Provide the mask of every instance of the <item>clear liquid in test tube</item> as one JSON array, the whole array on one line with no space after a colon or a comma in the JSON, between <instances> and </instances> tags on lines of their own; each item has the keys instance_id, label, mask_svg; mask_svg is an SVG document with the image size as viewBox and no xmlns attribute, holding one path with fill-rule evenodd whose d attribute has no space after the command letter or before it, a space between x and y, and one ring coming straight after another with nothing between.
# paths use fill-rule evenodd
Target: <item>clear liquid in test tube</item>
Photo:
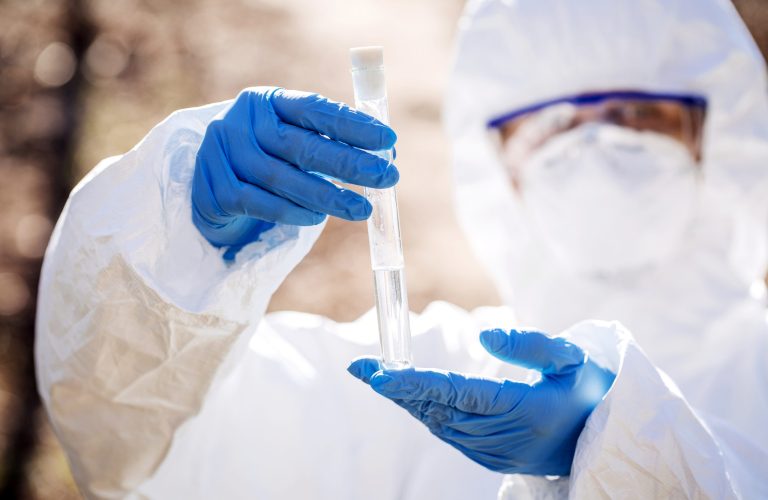
<instances>
[{"instance_id":1,"label":"clear liquid in test tube","mask_svg":"<svg viewBox=\"0 0 768 500\"><path fill-rule=\"evenodd\" d=\"M383 363L387 369L399 369L411 366L412 361L408 303L404 270L404 265L396 191L393 187L385 189L365 188L364 192L373 209L368 222L368 230L375 289L375 298ZM359 47L350 50L356 109L369 115L386 124L389 122L382 47ZM391 162L393 153L389 150L370 152Z\"/></svg>"}]
</instances>

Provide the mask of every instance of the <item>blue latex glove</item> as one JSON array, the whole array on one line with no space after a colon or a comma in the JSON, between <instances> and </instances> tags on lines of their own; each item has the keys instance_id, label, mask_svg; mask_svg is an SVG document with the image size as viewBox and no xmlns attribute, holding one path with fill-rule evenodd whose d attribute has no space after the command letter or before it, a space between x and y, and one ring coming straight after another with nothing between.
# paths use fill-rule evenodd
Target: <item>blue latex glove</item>
<instances>
[{"instance_id":1,"label":"blue latex glove","mask_svg":"<svg viewBox=\"0 0 768 500\"><path fill-rule=\"evenodd\" d=\"M365 198L352 191L340 188L315 173L319 173L349 184L378 188L390 187L400 179L397 169L385 160L356 148L371 150L392 149L397 137L389 127L369 116L315 94L270 87L257 87L242 91L231 107L209 124L197 156L192 189L193 222L205 238L217 247L230 247L230 257L243 246L257 239L261 233L279 223L294 225L314 225L322 222L327 214L354 221L368 219L372 207Z\"/></svg>"},{"instance_id":2,"label":"blue latex glove","mask_svg":"<svg viewBox=\"0 0 768 500\"><path fill-rule=\"evenodd\" d=\"M616 375L592 362L579 347L558 338L550 338L540 333L494 330L481 332L480 341L489 352L503 361L541 372L541 380L532 386L507 380L497 380L467 376L457 373L425 369L382 370L376 358L359 358L347 368L351 374L369 384L375 391L397 403L425 425L436 436L457 449L474 461L496 472L541 475L569 475L577 441L587 418L609 388Z\"/></svg>"}]
</instances>

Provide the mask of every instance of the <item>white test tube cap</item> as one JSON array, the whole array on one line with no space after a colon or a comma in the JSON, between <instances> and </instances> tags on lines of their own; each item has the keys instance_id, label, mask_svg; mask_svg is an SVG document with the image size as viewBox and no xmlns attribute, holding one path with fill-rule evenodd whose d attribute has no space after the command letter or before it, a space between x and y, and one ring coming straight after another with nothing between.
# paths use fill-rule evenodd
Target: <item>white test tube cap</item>
<instances>
[{"instance_id":1,"label":"white test tube cap","mask_svg":"<svg viewBox=\"0 0 768 500\"><path fill-rule=\"evenodd\" d=\"M383 66L383 46L366 46L364 47L356 47L350 49L350 58L353 71L354 70L379 69Z\"/></svg>"},{"instance_id":2,"label":"white test tube cap","mask_svg":"<svg viewBox=\"0 0 768 500\"><path fill-rule=\"evenodd\" d=\"M350 49L350 58L352 69L352 76L356 100L363 100L380 99L386 97L385 78L383 68L383 47L379 46L368 46L364 47L358 47Z\"/></svg>"}]
</instances>

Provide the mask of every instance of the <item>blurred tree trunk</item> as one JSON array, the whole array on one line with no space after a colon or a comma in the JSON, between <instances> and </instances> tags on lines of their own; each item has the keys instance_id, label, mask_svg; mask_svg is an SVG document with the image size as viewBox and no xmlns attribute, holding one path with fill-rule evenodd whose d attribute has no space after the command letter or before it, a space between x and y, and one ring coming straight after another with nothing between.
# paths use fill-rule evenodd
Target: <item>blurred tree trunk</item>
<instances>
[{"instance_id":1,"label":"blurred tree trunk","mask_svg":"<svg viewBox=\"0 0 768 500\"><path fill-rule=\"evenodd\" d=\"M38 206L50 223L57 219L69 193L80 113L78 108L85 82L79 69L79 63L93 39L94 29L88 16L86 3L82 0L61 0L57 2L47 2L45 8L59 10L57 41L71 48L73 72L67 81L39 84L19 78L3 79L6 86L0 98L0 114L3 124L0 130L0 149L5 175L5 190L25 189L14 185L17 169L20 178L31 173L33 178L45 180L34 185L38 188L4 196L34 197L34 203L21 206ZM2 362L15 396L6 413L6 440L0 463L0 498L30 498L28 467L36 447L38 423L44 417L36 388L33 353L36 297L42 257L39 253L9 252L0 253L0 272L10 280L21 278L15 291L27 299L18 311L7 310L0 317L0 334L4 343ZM9 67L8 61L0 61L0 78ZM19 210L11 218L23 219L29 213ZM41 110L49 113L35 119L30 116ZM17 225L16 238L21 236ZM26 80L33 79L30 71ZM25 123L37 126L24 127ZM12 289L2 293L13 293Z\"/></svg>"}]
</instances>

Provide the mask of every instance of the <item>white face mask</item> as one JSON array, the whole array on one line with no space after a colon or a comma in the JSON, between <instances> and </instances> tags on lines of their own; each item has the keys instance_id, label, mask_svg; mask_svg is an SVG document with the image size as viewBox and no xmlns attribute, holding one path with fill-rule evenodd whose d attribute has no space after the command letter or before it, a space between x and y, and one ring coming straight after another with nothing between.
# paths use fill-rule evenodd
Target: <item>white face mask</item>
<instances>
[{"instance_id":1,"label":"white face mask","mask_svg":"<svg viewBox=\"0 0 768 500\"><path fill-rule=\"evenodd\" d=\"M548 141L522 165L520 179L522 193L528 212L539 232L556 257L568 268L579 273L597 274L642 268L667 259L679 248L691 221L697 189L697 170L694 159L684 145L669 137L654 132L640 132L612 125L590 123L576 128Z\"/></svg>"}]
</instances>

